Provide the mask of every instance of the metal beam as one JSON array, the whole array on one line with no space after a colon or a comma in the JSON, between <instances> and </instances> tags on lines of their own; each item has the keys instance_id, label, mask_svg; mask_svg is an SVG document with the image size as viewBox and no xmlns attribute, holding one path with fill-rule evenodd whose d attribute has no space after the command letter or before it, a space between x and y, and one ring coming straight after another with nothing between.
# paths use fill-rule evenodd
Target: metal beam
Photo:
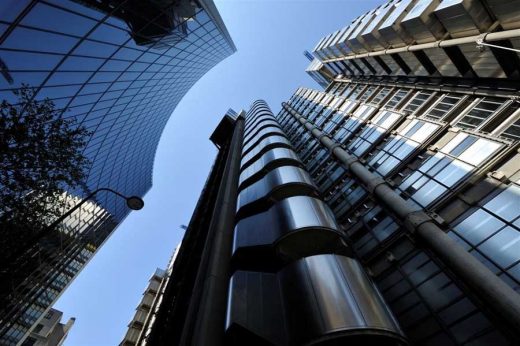
<instances>
[{"instance_id":1,"label":"metal beam","mask_svg":"<svg viewBox=\"0 0 520 346\"><path fill-rule=\"evenodd\" d=\"M198 289L202 290L200 302L190 302L198 307L190 309L194 317L193 329L184 330L181 344L186 345L215 346L222 345L224 336L227 301L227 294L229 286L230 270L230 265L238 190L243 138L244 134L245 122L243 111L237 118L227 157L222 180L219 188L208 231L208 241L205 250L205 261L201 264L206 268L199 268L199 273L202 275Z\"/></svg>"}]
</instances>

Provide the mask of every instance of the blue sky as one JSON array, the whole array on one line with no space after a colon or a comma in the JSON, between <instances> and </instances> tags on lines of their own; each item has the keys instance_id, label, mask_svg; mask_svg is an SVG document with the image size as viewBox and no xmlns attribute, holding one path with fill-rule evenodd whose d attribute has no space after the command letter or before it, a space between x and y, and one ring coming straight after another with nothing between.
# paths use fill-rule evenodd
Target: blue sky
<instances>
[{"instance_id":1,"label":"blue sky","mask_svg":"<svg viewBox=\"0 0 520 346\"><path fill-rule=\"evenodd\" d=\"M76 322L64 344L68 346L80 345L91 346L117 345L124 335L149 278L157 267L164 267L183 234L178 225L187 224L216 153L216 149L208 138L228 108L247 109L254 100L260 98L267 101L275 114L279 111L281 102L286 101L299 86L320 88L304 71L309 62L302 54L305 49L311 50L321 37L344 26L354 18L383 2L375 0L345 0L341 1L323 0L214 0L238 49L237 53L222 62L204 76L186 95L174 112L163 134L155 159L153 187L145 197L145 209L131 213L62 296L54 307L64 312L65 318L76 316Z\"/></svg>"}]
</instances>

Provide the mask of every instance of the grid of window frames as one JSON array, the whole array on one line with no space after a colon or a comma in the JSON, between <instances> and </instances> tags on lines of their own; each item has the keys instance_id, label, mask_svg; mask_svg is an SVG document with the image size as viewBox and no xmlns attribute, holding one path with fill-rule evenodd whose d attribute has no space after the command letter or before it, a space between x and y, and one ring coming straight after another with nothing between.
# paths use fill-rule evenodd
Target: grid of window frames
<instances>
[{"instance_id":1,"label":"grid of window frames","mask_svg":"<svg viewBox=\"0 0 520 346\"><path fill-rule=\"evenodd\" d=\"M162 131L175 107L191 86L215 65L233 53L235 49L225 29L211 19L219 14L208 14L202 7L194 6L192 15L180 19L175 13L175 25L168 28L160 16L171 16L168 8L150 11L133 8L136 2L118 1L104 7L99 1L51 0L21 0L0 2L0 54L2 69L0 77L0 92L2 99L13 103L17 101L13 92L25 85L34 89L37 101L49 97L65 118L73 118L92 132L83 153L92 163L83 189L70 192L72 201L100 187L109 187L125 195L144 195L151 186L153 162L157 145ZM27 295L30 299L18 311L19 320L13 322L9 330L4 323L1 333L6 344L18 342L37 319L78 271L78 261L86 247L70 245L67 260L55 262L44 270L37 270L29 282L33 287ZM125 201L110 193L100 193L96 197L104 211L101 216L88 211L76 214L63 228L67 232L83 233L86 226L105 231L89 232L98 235L92 246L94 250L128 212ZM53 269L59 267L69 268L70 276ZM107 210L112 217L104 217ZM152 36L149 32L160 33Z\"/></svg>"},{"instance_id":2,"label":"grid of window frames","mask_svg":"<svg viewBox=\"0 0 520 346\"><path fill-rule=\"evenodd\" d=\"M478 184L473 188L480 193L476 208L473 203L448 221L448 234L489 267L515 289L520 290L520 213L517 207L520 202L520 170L518 153L514 157L519 119L518 102L507 99L469 96L455 93L441 93L428 90L378 87L365 84L335 82L327 89L344 100L335 105L336 111L328 109L326 119L319 119L324 113L319 105L326 95L306 88L299 88L288 103L296 112L316 125L353 155L365 158L366 165L374 172L392 182L403 198L408 199L420 209L441 213L443 208L453 212L451 205L455 199L467 200L462 193L469 179L484 179L495 170L501 172L500 185L484 197ZM507 337L503 336L465 292L450 271L427 250L416 246L402 229L400 224L380 206L307 130L283 108L277 118L346 232L357 255L371 271L382 293L413 342L428 344L508 344ZM378 141L371 141L364 151L356 151L356 143L371 137L369 132L377 132ZM387 126L380 126L389 112L397 118Z\"/></svg>"},{"instance_id":3,"label":"grid of window frames","mask_svg":"<svg viewBox=\"0 0 520 346\"><path fill-rule=\"evenodd\" d=\"M187 34L181 41L170 43L168 33L153 45L139 45L134 39L127 23L115 16L73 1L41 0L36 2L20 1L14 6L10 1L0 5L2 31L0 52L11 79L0 78L0 90L3 99L14 101L12 91L26 84L38 91L36 99L51 98L57 107L65 109L63 117L74 117L94 133L85 149L85 155L93 161L87 181L88 188L92 190L99 186L109 186L123 193L143 195L151 185L151 172L155 150L160 134L171 113L182 97L197 80L212 67L233 52L233 48L205 11L199 8L193 17L186 20ZM126 214L125 202L108 194L104 201L100 201L112 214L120 218ZM152 18L140 18L156 25Z\"/></svg>"},{"instance_id":4,"label":"grid of window frames","mask_svg":"<svg viewBox=\"0 0 520 346\"><path fill-rule=\"evenodd\" d=\"M453 223L455 223L449 234L461 244L464 248L473 253L494 272L498 274L515 289L520 292L520 253L519 249L520 237L520 211L518 207L520 200L520 178L495 189L478 203L478 207L471 207Z\"/></svg>"}]
</instances>

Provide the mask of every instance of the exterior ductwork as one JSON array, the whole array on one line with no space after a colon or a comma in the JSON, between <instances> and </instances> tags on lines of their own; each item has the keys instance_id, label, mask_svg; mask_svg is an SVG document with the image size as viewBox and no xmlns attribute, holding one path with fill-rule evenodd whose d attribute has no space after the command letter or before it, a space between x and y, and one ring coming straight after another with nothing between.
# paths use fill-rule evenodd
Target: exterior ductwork
<instances>
[{"instance_id":1,"label":"exterior ductwork","mask_svg":"<svg viewBox=\"0 0 520 346\"><path fill-rule=\"evenodd\" d=\"M275 273L237 271L232 277L227 319L227 339L230 345L243 345L252 343L270 345L316 345L338 343L400 345L406 344L398 326L384 302L359 263L354 259L337 255L317 255L303 258L292 263Z\"/></svg>"},{"instance_id":2,"label":"exterior ductwork","mask_svg":"<svg viewBox=\"0 0 520 346\"><path fill-rule=\"evenodd\" d=\"M309 174L302 168L303 164L281 134L271 134L260 141L255 138L262 135L263 126L278 128L276 118L271 114L272 121L265 114L267 106L263 101L256 101L246 118L247 137L242 161L244 169L241 174L236 219L232 265L235 272L231 279L226 330L226 342L234 346L254 343L280 345L313 344L327 344L331 342L382 342L389 345L405 344L406 340L381 296L357 260L348 257L350 252L344 240L331 210L318 196L318 191ZM330 98L325 96L321 107L325 110ZM254 149L249 149L248 144L256 142ZM327 113L332 117L332 107ZM338 106L341 100L334 100ZM262 115L256 115L261 108Z\"/></svg>"},{"instance_id":3,"label":"exterior ductwork","mask_svg":"<svg viewBox=\"0 0 520 346\"><path fill-rule=\"evenodd\" d=\"M313 254L330 253L344 246L341 240L341 232L329 207L323 202L315 197L311 197L303 195L298 195L275 202L267 211L258 213L239 221L235 229L235 234L233 258L236 267L244 270L251 269L266 271L270 271L274 269L280 269L284 263Z\"/></svg>"},{"instance_id":4,"label":"exterior ductwork","mask_svg":"<svg viewBox=\"0 0 520 346\"><path fill-rule=\"evenodd\" d=\"M172 273L169 288L179 295L165 294L170 303L157 318L171 330L185 335L181 343L155 343L187 345L400 345L482 345L505 346L520 344L520 108L519 97L520 59L515 49L520 48L520 0L393 0L354 19L350 24L322 38L315 47L308 72L325 90L298 88L275 117L264 100L255 101L244 115L241 148L229 144L236 139L237 119L222 127L217 145L220 151L211 178L195 212L201 223L194 222L187 232L182 261L195 270ZM230 188L224 203L219 203L223 187ZM187 313L182 301L186 297L194 308ZM224 235L212 242L216 229ZM224 169L233 157L233 171Z\"/></svg>"}]
</instances>

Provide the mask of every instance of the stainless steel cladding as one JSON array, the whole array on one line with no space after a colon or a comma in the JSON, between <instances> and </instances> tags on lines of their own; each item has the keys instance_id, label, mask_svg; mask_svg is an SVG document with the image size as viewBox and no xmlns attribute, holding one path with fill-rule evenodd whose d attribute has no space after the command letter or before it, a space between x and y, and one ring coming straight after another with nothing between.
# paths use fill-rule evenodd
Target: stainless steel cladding
<instances>
[{"instance_id":1,"label":"stainless steel cladding","mask_svg":"<svg viewBox=\"0 0 520 346\"><path fill-rule=\"evenodd\" d=\"M258 181L242 189L240 193L237 208L237 215L243 215L245 208L252 209L251 204L261 202L261 200L272 200L279 196L283 196L289 194L299 194L306 195L315 194L317 189L310 175L303 168L292 166L281 166L270 171Z\"/></svg>"},{"instance_id":2,"label":"stainless steel cladding","mask_svg":"<svg viewBox=\"0 0 520 346\"><path fill-rule=\"evenodd\" d=\"M253 162L267 151L276 147L290 147L290 143L286 137L280 135L274 134L263 139L253 148L247 154L242 157L241 166L242 171L246 167Z\"/></svg>"},{"instance_id":3,"label":"stainless steel cladding","mask_svg":"<svg viewBox=\"0 0 520 346\"><path fill-rule=\"evenodd\" d=\"M341 233L330 208L322 201L316 198L305 196L295 196L281 200L273 205L266 211L255 214L239 221L235 229L234 248L233 253L234 259L240 269L260 268L265 271L272 267L312 254L330 253L342 246ZM257 256L261 256L265 259L259 262Z\"/></svg>"},{"instance_id":4,"label":"stainless steel cladding","mask_svg":"<svg viewBox=\"0 0 520 346\"><path fill-rule=\"evenodd\" d=\"M433 11L440 4L440 0L419 0L404 19L403 19L401 24L417 43L422 43L434 41L442 38L445 32L444 28L437 18L433 15Z\"/></svg>"},{"instance_id":5,"label":"stainless steel cladding","mask_svg":"<svg viewBox=\"0 0 520 346\"><path fill-rule=\"evenodd\" d=\"M275 274L243 271L236 272L231 279L231 289L228 304L227 329L228 337L232 344L246 344L252 340L269 342L275 345L316 345L343 342L347 344L360 344L402 345L406 342L398 325L388 308L359 263L354 259L343 256L329 254L307 257L293 262Z\"/></svg>"},{"instance_id":6,"label":"stainless steel cladding","mask_svg":"<svg viewBox=\"0 0 520 346\"><path fill-rule=\"evenodd\" d=\"M493 22L481 1L475 0L465 0L461 1L444 1L435 9L434 14L438 18L449 33L451 37L456 38L474 35L477 35L489 29Z\"/></svg>"},{"instance_id":7,"label":"stainless steel cladding","mask_svg":"<svg viewBox=\"0 0 520 346\"><path fill-rule=\"evenodd\" d=\"M270 127L279 127L277 123L272 119L273 120L269 120L264 123L258 124L258 126L254 125L251 129L251 131L249 131L249 127L247 130L244 139L244 143L248 143L250 140L256 136L257 132L263 129Z\"/></svg>"},{"instance_id":8,"label":"stainless steel cladding","mask_svg":"<svg viewBox=\"0 0 520 346\"><path fill-rule=\"evenodd\" d=\"M494 15L498 20L503 28L507 30L516 29L520 28L520 22L518 19L520 16L520 0L486 0L487 4Z\"/></svg>"},{"instance_id":9,"label":"stainless steel cladding","mask_svg":"<svg viewBox=\"0 0 520 346\"><path fill-rule=\"evenodd\" d=\"M412 343L436 345L477 343L499 345L518 344L520 320L520 297L517 292L520 285L520 209L514 207L520 195L520 171L518 145L520 138L520 104L516 101L518 93L502 90L489 96L485 89L473 89L470 94L464 86L466 79L456 80L457 88L437 89L403 78L407 83L366 78L358 81L336 81L327 88L328 98L317 91L299 88L276 118L336 217L353 254L366 268ZM325 109L321 104L332 97L345 97L358 104L355 109L342 114L341 109L346 103L329 103Z\"/></svg>"},{"instance_id":10,"label":"stainless steel cladding","mask_svg":"<svg viewBox=\"0 0 520 346\"><path fill-rule=\"evenodd\" d=\"M488 78L510 78L518 80L520 76L520 59L517 52L520 48L520 0L463 0L451 1L429 0L404 0L402 1L391 1L357 18L344 33L339 40L324 40L314 53L323 68L315 73L323 72L320 78L331 81L339 76L392 76ZM327 75L326 70L334 71L333 76Z\"/></svg>"},{"instance_id":11,"label":"stainless steel cladding","mask_svg":"<svg viewBox=\"0 0 520 346\"><path fill-rule=\"evenodd\" d=\"M255 135L251 139L251 140L246 143L244 143L243 152L242 150L243 155L244 155L251 150L263 139L270 135L276 134L284 136L284 132L278 127L274 126L270 126L265 128L263 128L257 132L255 130Z\"/></svg>"},{"instance_id":12,"label":"stainless steel cladding","mask_svg":"<svg viewBox=\"0 0 520 346\"><path fill-rule=\"evenodd\" d=\"M240 175L240 188L242 189L251 184L273 168L288 164L293 165L299 165L300 162L297 156L292 149L284 148L273 148L264 154L246 168Z\"/></svg>"},{"instance_id":13,"label":"stainless steel cladding","mask_svg":"<svg viewBox=\"0 0 520 346\"><path fill-rule=\"evenodd\" d=\"M257 344L289 345L312 344L328 344L332 342L377 342L387 345L399 345L407 343L401 331L377 290L364 271L361 264L349 256L351 251L344 240L344 234L329 206L319 198L319 190L285 135L264 101L256 101L246 116L246 133L242 161L231 267L234 273L231 279L227 312L226 343L232 345ZM350 112L354 105L342 98L335 98L323 93L318 106L330 118L343 117L343 113L336 114L333 109L342 105L342 112Z\"/></svg>"},{"instance_id":14,"label":"stainless steel cladding","mask_svg":"<svg viewBox=\"0 0 520 346\"><path fill-rule=\"evenodd\" d=\"M379 29L379 33L384 41L389 45L393 47L400 47L411 43L412 39L408 33L401 27L401 21L406 17L408 13L414 6L417 0L403 0L396 5L394 10L388 17L385 22L381 25Z\"/></svg>"},{"instance_id":15,"label":"stainless steel cladding","mask_svg":"<svg viewBox=\"0 0 520 346\"><path fill-rule=\"evenodd\" d=\"M387 45L380 35L378 30L381 25L386 21L396 8L396 4L398 4L398 1L391 1L381 6L376 10L376 15L375 17L362 33L361 36L364 41L365 45L371 50L376 49L384 49Z\"/></svg>"}]
</instances>

